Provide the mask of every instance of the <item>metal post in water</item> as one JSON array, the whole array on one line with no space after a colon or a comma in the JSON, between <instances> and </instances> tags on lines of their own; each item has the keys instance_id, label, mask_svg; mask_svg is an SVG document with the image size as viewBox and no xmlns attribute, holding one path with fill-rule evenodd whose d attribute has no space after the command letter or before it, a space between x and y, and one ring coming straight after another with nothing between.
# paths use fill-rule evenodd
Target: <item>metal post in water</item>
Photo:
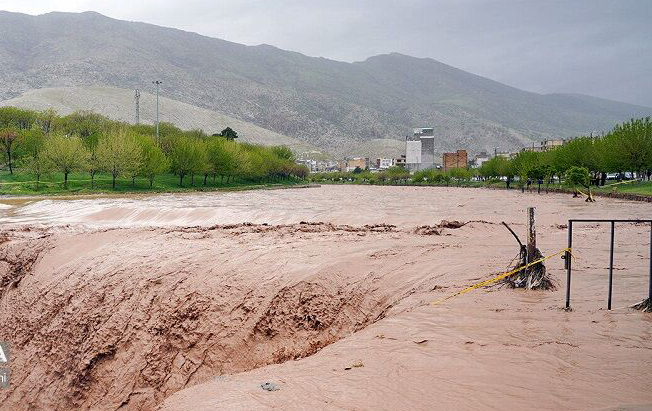
<instances>
[{"instance_id":1,"label":"metal post in water","mask_svg":"<svg viewBox=\"0 0 652 411\"><path fill-rule=\"evenodd\" d=\"M609 275L608 296L608 310L611 310L612 302L612 295L613 273L614 249L615 226L615 222L611 220L611 230L610 253Z\"/></svg>"},{"instance_id":2,"label":"metal post in water","mask_svg":"<svg viewBox=\"0 0 652 411\"><path fill-rule=\"evenodd\" d=\"M650 266L649 286L648 303L652 305L652 224L651 222L650 237L650 262L649 260Z\"/></svg>"},{"instance_id":3,"label":"metal post in water","mask_svg":"<svg viewBox=\"0 0 652 411\"><path fill-rule=\"evenodd\" d=\"M565 259L567 270L567 276L566 283L567 281L566 300L566 306L565 304L566 309L570 308L570 298L571 276L571 265L572 261L570 252L566 251L565 255ZM570 250L572 246L572 220L569 220L568 225L568 249Z\"/></svg>"},{"instance_id":4,"label":"metal post in water","mask_svg":"<svg viewBox=\"0 0 652 411\"><path fill-rule=\"evenodd\" d=\"M527 255L526 262L529 263L533 262L536 258L535 254L536 252L536 234L535 219L535 215L536 207L528 207L527 210L528 219L527 220Z\"/></svg>"}]
</instances>

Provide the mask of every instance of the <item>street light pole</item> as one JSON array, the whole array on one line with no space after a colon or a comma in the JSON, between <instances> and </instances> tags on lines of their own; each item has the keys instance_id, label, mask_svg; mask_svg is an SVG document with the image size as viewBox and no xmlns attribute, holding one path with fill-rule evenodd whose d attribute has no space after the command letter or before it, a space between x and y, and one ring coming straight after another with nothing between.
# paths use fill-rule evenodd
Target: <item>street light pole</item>
<instances>
[{"instance_id":1,"label":"street light pole","mask_svg":"<svg viewBox=\"0 0 652 411\"><path fill-rule=\"evenodd\" d=\"M159 144L160 146L159 131L159 85L162 84L162 81L157 80L152 82L152 83L156 85L156 138L157 144Z\"/></svg>"}]
</instances>

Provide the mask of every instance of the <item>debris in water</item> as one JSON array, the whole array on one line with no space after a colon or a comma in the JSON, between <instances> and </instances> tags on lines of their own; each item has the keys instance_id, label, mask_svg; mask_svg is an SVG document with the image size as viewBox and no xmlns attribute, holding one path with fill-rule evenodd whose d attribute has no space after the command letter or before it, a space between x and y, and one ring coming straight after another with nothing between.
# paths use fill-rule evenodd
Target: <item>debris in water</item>
<instances>
[{"instance_id":1,"label":"debris in water","mask_svg":"<svg viewBox=\"0 0 652 411\"><path fill-rule=\"evenodd\" d=\"M364 367L363 361L359 360L355 362L350 366L343 368L346 370L350 370L353 368L357 368Z\"/></svg>"},{"instance_id":2,"label":"debris in water","mask_svg":"<svg viewBox=\"0 0 652 411\"><path fill-rule=\"evenodd\" d=\"M270 391L275 391L280 390L280 387L273 383L267 382L260 385L263 390Z\"/></svg>"}]
</instances>

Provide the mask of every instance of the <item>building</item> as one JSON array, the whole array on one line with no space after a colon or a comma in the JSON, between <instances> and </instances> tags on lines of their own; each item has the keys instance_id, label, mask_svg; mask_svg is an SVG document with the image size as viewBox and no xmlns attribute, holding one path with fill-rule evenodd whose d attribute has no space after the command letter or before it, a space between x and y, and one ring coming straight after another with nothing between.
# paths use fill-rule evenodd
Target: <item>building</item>
<instances>
[{"instance_id":1,"label":"building","mask_svg":"<svg viewBox=\"0 0 652 411\"><path fill-rule=\"evenodd\" d=\"M541 142L541 151L547 151L561 146L565 144L567 140L561 139L551 139L549 140L545 140Z\"/></svg>"},{"instance_id":2,"label":"building","mask_svg":"<svg viewBox=\"0 0 652 411\"><path fill-rule=\"evenodd\" d=\"M434 140L434 128L430 127L425 128L417 128L413 130L413 137L406 137L406 168L412 172L436 167L435 161Z\"/></svg>"},{"instance_id":3,"label":"building","mask_svg":"<svg viewBox=\"0 0 652 411\"><path fill-rule=\"evenodd\" d=\"M401 155L399 158L395 159L395 165L401 167L406 167L406 155Z\"/></svg>"},{"instance_id":4,"label":"building","mask_svg":"<svg viewBox=\"0 0 652 411\"><path fill-rule=\"evenodd\" d=\"M550 139L541 141L539 146L536 146L535 143L532 143L532 147L525 147L520 151L538 152L542 152L551 150L564 145L567 141L563 139Z\"/></svg>"},{"instance_id":5,"label":"building","mask_svg":"<svg viewBox=\"0 0 652 411\"><path fill-rule=\"evenodd\" d=\"M483 163L490 160L491 156L485 151L481 151L481 152L477 154L472 162L472 168L477 168L481 167Z\"/></svg>"},{"instance_id":6,"label":"building","mask_svg":"<svg viewBox=\"0 0 652 411\"><path fill-rule=\"evenodd\" d=\"M508 152L497 152L496 150L495 155L495 157L502 157L508 159L512 158L512 153Z\"/></svg>"},{"instance_id":7,"label":"building","mask_svg":"<svg viewBox=\"0 0 652 411\"><path fill-rule=\"evenodd\" d=\"M361 170L365 170L369 168L370 164L369 158L350 158L352 159L347 159L342 163L340 167L341 171L351 172L355 170L356 168L360 168Z\"/></svg>"},{"instance_id":8,"label":"building","mask_svg":"<svg viewBox=\"0 0 652 411\"><path fill-rule=\"evenodd\" d=\"M375 168L379 170L384 170L394 166L396 164L396 160L392 158L377 158L375 164Z\"/></svg>"},{"instance_id":9,"label":"building","mask_svg":"<svg viewBox=\"0 0 652 411\"><path fill-rule=\"evenodd\" d=\"M466 168L468 165L468 156L466 150L458 150L453 153L443 153L443 167L444 171L456 168Z\"/></svg>"}]
</instances>

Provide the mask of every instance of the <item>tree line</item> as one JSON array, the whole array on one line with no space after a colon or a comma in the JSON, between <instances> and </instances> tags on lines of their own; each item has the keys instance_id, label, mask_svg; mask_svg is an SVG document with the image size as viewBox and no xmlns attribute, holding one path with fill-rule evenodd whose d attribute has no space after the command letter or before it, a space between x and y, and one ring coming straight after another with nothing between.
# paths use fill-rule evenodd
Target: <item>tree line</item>
<instances>
[{"instance_id":1,"label":"tree line","mask_svg":"<svg viewBox=\"0 0 652 411\"><path fill-rule=\"evenodd\" d=\"M128 178L135 184L135 178L146 178L151 188L157 175L171 172L178 177L180 187L190 179L193 185L197 177L201 178L204 185L219 178L221 183L230 181L236 177L261 182L286 179L291 177L304 178L308 175L307 167L295 164L293 151L284 146L268 147L252 144L236 142L237 133L228 127L220 133L209 135L201 130L184 131L169 123L160 123L158 141L155 126L114 121L93 112L77 112L61 117L53 110L38 111L9 107L0 107L0 146L4 168L12 175L17 167L33 175L37 185L45 175L54 172L63 173L66 188L69 175L74 172L87 172L93 187L97 173L106 173L111 176L113 189L118 178Z\"/></svg>"},{"instance_id":2,"label":"tree line","mask_svg":"<svg viewBox=\"0 0 652 411\"><path fill-rule=\"evenodd\" d=\"M483 163L477 173L484 178L505 178L509 187L510 181L517 180L521 186L529 181L550 183L555 180L560 181L566 180L571 184L581 185L585 187L605 185L608 173L616 173L619 177L629 173L649 180L652 173L652 121L648 117L629 121L618 125L610 132L601 137L577 137L556 148L543 152L522 151L512 158L496 157Z\"/></svg>"},{"instance_id":3,"label":"tree line","mask_svg":"<svg viewBox=\"0 0 652 411\"><path fill-rule=\"evenodd\" d=\"M472 180L497 181L505 181L508 188L514 183L523 189L529 184L550 184L554 182L574 187L583 187L589 190L589 199L591 186L600 186L605 184L608 174L616 173L620 178L627 174L649 179L652 175L652 122L648 118L634 119L618 125L608 134L598 137L583 136L572 139L553 149L539 152L531 151L522 151L509 158L497 156L483 163L478 169L458 168L445 171L434 169L418 171L413 174L401 167L394 167L382 172L372 173L367 170L357 169L351 172L339 172L321 173L311 176L312 181L344 181L374 184L413 184L460 185Z\"/></svg>"}]
</instances>

